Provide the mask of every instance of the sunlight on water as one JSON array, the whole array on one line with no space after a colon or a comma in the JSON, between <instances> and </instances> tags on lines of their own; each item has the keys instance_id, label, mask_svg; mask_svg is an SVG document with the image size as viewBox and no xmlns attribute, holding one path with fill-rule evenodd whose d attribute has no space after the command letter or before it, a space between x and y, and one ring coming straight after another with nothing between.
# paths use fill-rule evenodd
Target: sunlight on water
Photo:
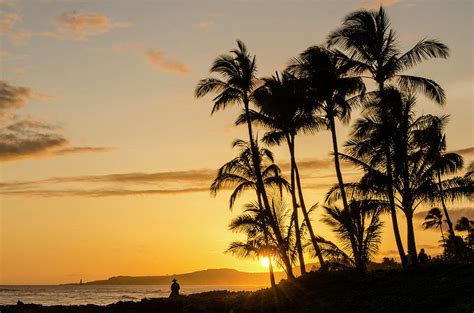
<instances>
[{"instance_id":1,"label":"sunlight on water","mask_svg":"<svg viewBox=\"0 0 474 313\"><path fill-rule=\"evenodd\" d=\"M168 297L170 292L170 287L163 285L145 285L101 286L76 285L72 286L0 286L0 305L9 304L15 304L19 300L25 303L31 303L47 305L97 304L102 305L109 304L120 301L139 301L144 298L151 298ZM186 295L203 292L218 290L241 291L252 291L264 288L260 286L220 286L196 285L194 286L181 286L181 294Z\"/></svg>"}]
</instances>

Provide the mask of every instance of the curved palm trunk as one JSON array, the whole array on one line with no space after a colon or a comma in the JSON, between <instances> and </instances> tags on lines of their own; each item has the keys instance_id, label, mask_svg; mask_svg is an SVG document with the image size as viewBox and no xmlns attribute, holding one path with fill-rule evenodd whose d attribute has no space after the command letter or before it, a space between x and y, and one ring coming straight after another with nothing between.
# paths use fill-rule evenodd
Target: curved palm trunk
<instances>
[{"instance_id":1,"label":"curved palm trunk","mask_svg":"<svg viewBox=\"0 0 474 313\"><path fill-rule=\"evenodd\" d=\"M326 271L328 270L327 266L322 256L321 250L318 243L311 224L308 213L306 208L302 191L301 183L298 168L296 163L295 158L294 146L292 146L292 151L290 152L291 156L291 162L294 168L295 173L296 177L296 182L298 189L298 194L303 215L310 235L311 241L315 250L318 259L320 263L321 270Z\"/></svg>"},{"instance_id":2,"label":"curved palm trunk","mask_svg":"<svg viewBox=\"0 0 474 313\"><path fill-rule=\"evenodd\" d=\"M386 164L387 186L387 195L389 199L390 212L394 234L395 239L401 262L403 267L406 267L407 263L398 225L398 222L396 212L394 193L393 182L392 169L392 165L390 151L387 144L385 150L386 158Z\"/></svg>"},{"instance_id":3,"label":"curved palm trunk","mask_svg":"<svg viewBox=\"0 0 474 313\"><path fill-rule=\"evenodd\" d=\"M266 210L271 227L275 235L278 244L280 256L285 266L288 278L293 280L294 276L292 269L291 262L288 256L286 246L280 230L276 222L269 203L265 188L263 183L263 179L261 173L258 149L257 148L253 138L253 133L249 110L249 101L246 97L243 102L247 119L247 123L250 142L252 154L253 162L255 168L255 172L257 180L257 189L260 193L262 197L263 203Z\"/></svg>"},{"instance_id":4,"label":"curved palm trunk","mask_svg":"<svg viewBox=\"0 0 474 313\"><path fill-rule=\"evenodd\" d=\"M347 198L344 186L344 183L340 166L337 138L336 132L335 121L332 112L329 112L330 131L331 131L332 140L334 155L335 168L342 200L344 209L348 211L349 209ZM352 225L351 226L349 236L350 241L355 261L356 261L356 266L359 270L364 271L363 266L364 268L363 261L360 256L359 251L357 248L354 232Z\"/></svg>"},{"instance_id":5,"label":"curved palm trunk","mask_svg":"<svg viewBox=\"0 0 474 313\"><path fill-rule=\"evenodd\" d=\"M298 206L296 198L295 174L293 162L289 162L291 163L290 167L291 169L290 173L291 177L291 193L293 208L293 214L295 227L296 245L300 266L301 275L305 274L306 272L304 257L301 242L301 237L299 225L298 212ZM292 161L294 158L294 136L292 141L291 137L288 134L286 137L291 159Z\"/></svg>"},{"instance_id":6,"label":"curved palm trunk","mask_svg":"<svg viewBox=\"0 0 474 313\"><path fill-rule=\"evenodd\" d=\"M455 248L456 256L458 260L459 261L463 260L463 256L460 249L458 241L456 240L456 236L455 234L453 225L449 216L449 214L444 200L442 184L441 175L439 171L437 171L438 181L441 197L441 201L445 217L446 217L446 221L448 225L448 230L450 235L453 239L454 244ZM442 239L446 242L444 238L444 234Z\"/></svg>"}]
</instances>

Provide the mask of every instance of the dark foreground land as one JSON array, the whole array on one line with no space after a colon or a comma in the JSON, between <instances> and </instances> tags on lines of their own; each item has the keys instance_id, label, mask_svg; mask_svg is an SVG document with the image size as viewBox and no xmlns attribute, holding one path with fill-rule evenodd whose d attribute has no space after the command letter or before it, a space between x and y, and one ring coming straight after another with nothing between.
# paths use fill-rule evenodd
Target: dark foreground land
<instances>
[{"instance_id":1,"label":"dark foreground land","mask_svg":"<svg viewBox=\"0 0 474 313\"><path fill-rule=\"evenodd\" d=\"M474 312L474 265L433 265L422 266L415 270L393 270L373 271L363 276L354 272L309 273L293 282L284 281L279 284L277 291L266 289L255 292L209 292L175 298L145 299L140 302L121 302L105 306L88 305L78 306L45 306L30 304L11 306L0 306L0 312L83 313L129 312L133 313L146 312L167 313L190 312L194 313L209 312L215 313L260 312L322 312L326 313L337 312L417 312L426 312L435 313L446 312L453 313L457 312L470 313Z\"/></svg>"}]
</instances>

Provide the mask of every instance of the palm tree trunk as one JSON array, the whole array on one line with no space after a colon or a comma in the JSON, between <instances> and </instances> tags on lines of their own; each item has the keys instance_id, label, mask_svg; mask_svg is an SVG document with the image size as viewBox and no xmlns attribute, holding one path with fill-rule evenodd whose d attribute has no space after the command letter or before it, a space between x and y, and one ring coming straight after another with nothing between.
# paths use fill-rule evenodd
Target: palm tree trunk
<instances>
[{"instance_id":1,"label":"palm tree trunk","mask_svg":"<svg viewBox=\"0 0 474 313\"><path fill-rule=\"evenodd\" d=\"M274 273L272 261L272 258L270 254L269 256L269 271L271 286L273 289L276 285Z\"/></svg>"},{"instance_id":2,"label":"palm tree trunk","mask_svg":"<svg viewBox=\"0 0 474 313\"><path fill-rule=\"evenodd\" d=\"M386 158L386 164L387 186L387 195L389 199L390 212L392 221L392 225L395 239L401 262L403 267L406 267L407 263L398 225L398 222L396 212L394 193L393 184L392 169L392 165L389 147L387 144L385 150Z\"/></svg>"},{"instance_id":3,"label":"palm tree trunk","mask_svg":"<svg viewBox=\"0 0 474 313\"><path fill-rule=\"evenodd\" d=\"M413 221L413 216L411 208L410 211L405 214L406 218L407 226L407 241L408 251L410 254L412 258L412 265L416 266L418 264L417 253L414 230Z\"/></svg>"},{"instance_id":4,"label":"palm tree trunk","mask_svg":"<svg viewBox=\"0 0 474 313\"><path fill-rule=\"evenodd\" d=\"M342 200L344 209L348 211L349 209L347 198L345 190L344 185L340 164L339 156L337 139L335 123L333 113L329 112L330 131L331 131L333 147L334 155L335 168ZM362 266L362 261L359 252L357 248L356 241L354 237L354 231L352 226L349 232L349 237L355 260L358 268Z\"/></svg>"},{"instance_id":5,"label":"palm tree trunk","mask_svg":"<svg viewBox=\"0 0 474 313\"><path fill-rule=\"evenodd\" d=\"M252 157L255 169L255 172L257 180L257 188L262 196L263 203L267 213L269 221L276 238L279 248L280 256L285 266L287 274L289 279L293 279L294 277L292 269L291 262L287 253L287 249L279 228L276 222L270 206L264 185L260 167L259 153L253 137L253 133L249 110L249 101L247 97L243 99L244 104L247 122L250 145L251 145Z\"/></svg>"},{"instance_id":6,"label":"palm tree trunk","mask_svg":"<svg viewBox=\"0 0 474 313\"><path fill-rule=\"evenodd\" d=\"M325 271L329 270L324 260L318 243L312 227L306 207L304 201L301 184L298 168L295 159L294 146L291 155L291 163L293 164L296 177L296 182L298 189L298 193L301 207L304 218L310 235L311 241L315 250L318 259L320 264L321 270Z\"/></svg>"},{"instance_id":7,"label":"palm tree trunk","mask_svg":"<svg viewBox=\"0 0 474 313\"><path fill-rule=\"evenodd\" d=\"M295 228L296 244L297 252L299 260L300 266L301 275L305 274L306 272L304 257L301 242L301 237L299 225L298 212L298 206L296 198L295 173L295 169L292 161L290 166L291 170L290 172L291 178L291 193L293 208L293 212ZM292 141L291 137L287 134L287 141L289 149L291 161L294 159L294 136Z\"/></svg>"},{"instance_id":8,"label":"palm tree trunk","mask_svg":"<svg viewBox=\"0 0 474 313\"><path fill-rule=\"evenodd\" d=\"M444 234L442 225L442 221L441 219L439 226L440 224L440 229L443 242L444 246L446 244L446 240Z\"/></svg>"},{"instance_id":9,"label":"palm tree trunk","mask_svg":"<svg viewBox=\"0 0 474 313\"><path fill-rule=\"evenodd\" d=\"M407 262L400 234L396 212L395 200L393 184L392 165L390 149L387 137L387 141L385 144L386 168L387 182L387 195L389 199L390 212L392 221L392 224L395 240L399 254L400 259L403 267L406 267ZM385 90L383 81L378 81L381 104L382 106L385 98L384 94Z\"/></svg>"},{"instance_id":10,"label":"palm tree trunk","mask_svg":"<svg viewBox=\"0 0 474 313\"><path fill-rule=\"evenodd\" d=\"M449 215L444 199L442 184L441 176L440 171L437 171L439 189L441 196L441 201L445 217L446 217L446 221L448 225L448 230L450 235L453 239L454 244L455 248L456 256L458 260L459 261L463 260L463 256L460 249L458 241L456 240L456 236L455 234L453 225L449 216Z\"/></svg>"}]
</instances>

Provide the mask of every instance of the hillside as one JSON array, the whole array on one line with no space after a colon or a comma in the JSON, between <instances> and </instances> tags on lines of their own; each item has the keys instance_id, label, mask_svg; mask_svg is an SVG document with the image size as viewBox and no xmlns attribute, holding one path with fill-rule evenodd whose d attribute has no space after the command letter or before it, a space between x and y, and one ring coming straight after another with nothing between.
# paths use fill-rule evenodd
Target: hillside
<instances>
[{"instance_id":1,"label":"hillside","mask_svg":"<svg viewBox=\"0 0 474 313\"><path fill-rule=\"evenodd\" d=\"M172 275L156 276L115 276L108 279L88 282L85 284L92 285L169 285L172 279L176 278L181 285L254 285L265 286L269 285L269 273L255 273L243 272L232 269L209 269L189 273ZM275 273L277 281L281 280L286 275L282 272Z\"/></svg>"}]
</instances>

